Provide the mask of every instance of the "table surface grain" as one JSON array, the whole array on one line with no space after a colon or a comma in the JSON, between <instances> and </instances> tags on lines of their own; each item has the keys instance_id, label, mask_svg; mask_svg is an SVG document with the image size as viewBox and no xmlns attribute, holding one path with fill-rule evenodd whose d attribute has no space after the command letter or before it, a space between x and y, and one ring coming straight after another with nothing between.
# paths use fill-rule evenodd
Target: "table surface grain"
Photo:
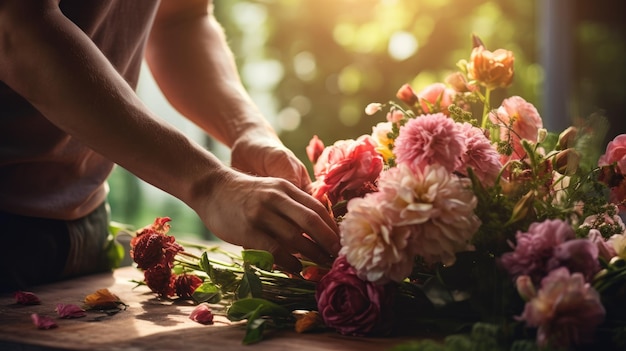
<instances>
[{"instance_id":1,"label":"table surface grain","mask_svg":"<svg viewBox=\"0 0 626 351\"><path fill-rule=\"evenodd\" d=\"M191 302L174 300L160 299L145 286L137 286L132 280L142 280L142 273L133 267L123 267L111 273L99 274L37 287L29 289L43 301L40 305L17 305L12 294L0 295L0 350L124 350L128 351L151 350L216 350L225 351L246 349L250 351L281 350L315 351L320 350L346 350L373 351L388 350L395 345L406 342L409 338L379 338L343 336L333 332L304 333L300 334L289 330L267 330L263 341L253 345L241 345L245 331L243 322L232 323L222 316L216 316L214 325L202 325L192 321L188 317L194 306ZM111 316L97 312L89 312L86 317L74 319L59 319L55 311L57 303L82 305L84 297L102 288L107 288L129 306L124 310ZM32 312L51 317L57 322L58 328L44 330L37 329L31 319Z\"/></svg>"}]
</instances>

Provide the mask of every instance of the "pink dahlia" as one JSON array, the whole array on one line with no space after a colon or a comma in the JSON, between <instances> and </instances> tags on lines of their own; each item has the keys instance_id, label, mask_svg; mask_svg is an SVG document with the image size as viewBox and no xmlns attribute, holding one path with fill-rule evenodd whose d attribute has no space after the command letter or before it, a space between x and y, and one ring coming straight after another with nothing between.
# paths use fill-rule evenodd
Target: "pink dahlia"
<instances>
[{"instance_id":1,"label":"pink dahlia","mask_svg":"<svg viewBox=\"0 0 626 351\"><path fill-rule=\"evenodd\" d=\"M553 347L567 349L571 346L584 344L592 341L596 329L604 320L606 314L598 293L584 279L580 273L571 274L565 267L553 271L541 281L541 286L536 296L526 303L523 313L518 319L525 321L527 326L538 328L537 337L537 342L540 347L545 347L549 345Z\"/></svg>"},{"instance_id":2,"label":"pink dahlia","mask_svg":"<svg viewBox=\"0 0 626 351\"><path fill-rule=\"evenodd\" d=\"M459 125L442 113L433 114L423 115L410 120L402 127L395 143L394 152L396 156L396 162L399 164L406 164L415 169L422 169L428 165L437 163L443 165L450 173L462 165L460 157L466 152L465 138L463 134L459 129Z\"/></svg>"},{"instance_id":3,"label":"pink dahlia","mask_svg":"<svg viewBox=\"0 0 626 351\"><path fill-rule=\"evenodd\" d=\"M412 233L416 252L428 262L441 262L450 265L456 261L456 252L464 251L473 249L469 242L481 223L474 211L477 204L477 200L470 188L470 179L456 177L439 164L426 167L422 170L413 171L407 166L402 164L384 173L379 181L379 191L385 195L387 204L384 209L386 217L390 219L396 226L410 226Z\"/></svg>"},{"instance_id":4,"label":"pink dahlia","mask_svg":"<svg viewBox=\"0 0 626 351\"><path fill-rule=\"evenodd\" d=\"M482 129L475 127L468 123L463 123L460 127L461 132L465 137L467 150L461 157L462 164L455 170L460 173L467 176L467 168L471 168L476 175L480 182L486 186L493 186L502 167L499 154L490 141L485 135Z\"/></svg>"},{"instance_id":5,"label":"pink dahlia","mask_svg":"<svg viewBox=\"0 0 626 351\"><path fill-rule=\"evenodd\" d=\"M400 282L410 274L412 269L416 250L411 244L410 230L405 226L396 227L385 214L383 208L385 204L382 193L371 193L362 198L354 198L348 202L348 211L340 225L342 248L340 252L355 270L358 276L362 279L380 284L392 281Z\"/></svg>"}]
</instances>

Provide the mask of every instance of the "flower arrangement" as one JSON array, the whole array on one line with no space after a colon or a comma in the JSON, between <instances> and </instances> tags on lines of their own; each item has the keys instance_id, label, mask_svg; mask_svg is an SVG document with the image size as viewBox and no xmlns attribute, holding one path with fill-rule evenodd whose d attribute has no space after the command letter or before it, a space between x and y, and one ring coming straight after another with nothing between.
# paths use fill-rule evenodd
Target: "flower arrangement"
<instances>
[{"instance_id":1,"label":"flower arrangement","mask_svg":"<svg viewBox=\"0 0 626 351\"><path fill-rule=\"evenodd\" d=\"M406 83L396 92L397 102L369 104L364 111L370 116L385 110L386 120L373 126L372 133L326 146L314 135L306 150L315 172L312 195L324 203L340 225L342 250L329 270L305 261L301 278L273 271L271 254L247 249L240 256L230 255L231 262L214 261L206 253L217 249L207 248L200 257L187 253L167 232L169 218L160 219L138 232L132 243L134 260L145 273L145 283L160 296L192 298L198 302L223 302L230 320L248 320L244 343L260 341L264 325L285 326L307 320L307 328L317 324L349 336L392 335L425 331L438 336L436 341L423 340L401 346L397 350L492 349L496 350L583 349L591 345L611 349L626 349L626 307L621 302L626 292L626 228L619 213L626 209L626 134L609 142L604 153L596 149L604 136L592 117L559 133L547 131L536 108L520 96L511 96L492 106L491 92L511 86L514 76L514 53L501 49L491 51L475 36L471 56L457 64L459 71L417 93ZM308 311L316 318L297 318L296 310Z\"/></svg>"}]
</instances>

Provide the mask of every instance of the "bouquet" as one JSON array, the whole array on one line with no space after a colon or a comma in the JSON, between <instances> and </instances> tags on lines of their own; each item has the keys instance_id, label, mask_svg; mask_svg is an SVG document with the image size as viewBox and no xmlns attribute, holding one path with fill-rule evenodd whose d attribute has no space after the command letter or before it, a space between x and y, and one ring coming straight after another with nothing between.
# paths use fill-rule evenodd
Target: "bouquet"
<instances>
[{"instance_id":1,"label":"bouquet","mask_svg":"<svg viewBox=\"0 0 626 351\"><path fill-rule=\"evenodd\" d=\"M326 145L315 135L306 150L314 170L313 196L326 205L340 226L342 250L330 270L305 261L301 278L273 270L271 254L247 249L227 262L212 261L204 247L202 256L189 255L167 232L169 219L159 219L134 237L132 255L144 273L149 288L164 297L192 298L198 302L222 303L230 320L248 320L244 343L260 341L264 326L293 326L302 331L314 327L329 328L346 335L436 335L436 341L424 340L400 346L398 350L444 349L543 350L579 349L602 346L606 349L626 349L626 306L620 302L626 294L626 228L620 216L626 208L626 134L619 135L602 150L603 120L593 116L560 132L547 131L535 106L518 95L494 103L491 92L511 86L514 76L514 53L503 49L489 51L478 37L473 37L473 48L468 59L459 61L456 73L417 92L407 83L396 92L397 101L368 104L365 114L385 113L385 119L373 125L372 133ZM158 248L153 255L147 253L152 245Z\"/></svg>"}]
</instances>

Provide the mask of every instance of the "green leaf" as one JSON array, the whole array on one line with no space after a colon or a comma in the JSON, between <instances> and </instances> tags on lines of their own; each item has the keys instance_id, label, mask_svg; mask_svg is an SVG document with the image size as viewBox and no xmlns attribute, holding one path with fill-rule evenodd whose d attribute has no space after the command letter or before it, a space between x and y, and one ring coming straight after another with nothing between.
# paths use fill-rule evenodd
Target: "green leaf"
<instances>
[{"instance_id":1,"label":"green leaf","mask_svg":"<svg viewBox=\"0 0 626 351\"><path fill-rule=\"evenodd\" d=\"M227 312L227 318L232 321L239 321L250 318L254 314L259 316L278 317L291 317L290 311L285 308L267 300L260 298L245 298L234 302L229 308Z\"/></svg>"},{"instance_id":2,"label":"green leaf","mask_svg":"<svg viewBox=\"0 0 626 351\"><path fill-rule=\"evenodd\" d=\"M214 270L212 266L209 261L207 252L205 250L202 255L198 263L200 268L205 272L206 272L208 276L211 281L215 282L215 277Z\"/></svg>"},{"instance_id":3,"label":"green leaf","mask_svg":"<svg viewBox=\"0 0 626 351\"><path fill-rule=\"evenodd\" d=\"M258 318L256 316L261 306L256 310L249 320L246 327L246 333L242 342L243 344L247 345L251 344L256 343L262 340L265 327L266 323L266 319Z\"/></svg>"},{"instance_id":4,"label":"green leaf","mask_svg":"<svg viewBox=\"0 0 626 351\"><path fill-rule=\"evenodd\" d=\"M123 245L116 241L113 235L110 235L109 240L105 249L105 250L109 264L109 267L114 268L118 268L120 265L125 255L125 251Z\"/></svg>"},{"instance_id":5,"label":"green leaf","mask_svg":"<svg viewBox=\"0 0 626 351\"><path fill-rule=\"evenodd\" d=\"M246 266L245 271L241 280L241 283L237 291L237 295L238 299L241 299L249 297L261 297L263 288L262 287L262 283L259 277L250 269Z\"/></svg>"},{"instance_id":6,"label":"green leaf","mask_svg":"<svg viewBox=\"0 0 626 351\"><path fill-rule=\"evenodd\" d=\"M244 263L248 263L261 269L267 271L271 271L274 263L274 259L271 253L267 251L250 249L242 251L242 256Z\"/></svg>"},{"instance_id":7,"label":"green leaf","mask_svg":"<svg viewBox=\"0 0 626 351\"><path fill-rule=\"evenodd\" d=\"M195 301L199 303L203 302L214 303L218 303L222 298L219 287L211 283L206 282L201 285L193 292L192 297Z\"/></svg>"}]
</instances>

